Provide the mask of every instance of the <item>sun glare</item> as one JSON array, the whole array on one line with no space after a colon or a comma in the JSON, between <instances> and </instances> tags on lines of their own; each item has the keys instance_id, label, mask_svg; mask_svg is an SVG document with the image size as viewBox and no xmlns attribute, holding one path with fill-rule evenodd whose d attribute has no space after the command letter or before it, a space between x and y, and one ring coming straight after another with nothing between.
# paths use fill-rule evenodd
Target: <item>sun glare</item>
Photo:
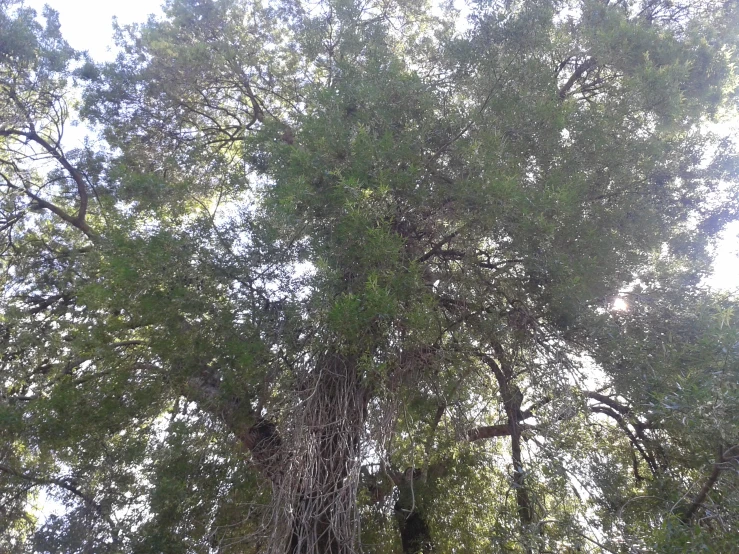
<instances>
[{"instance_id":1,"label":"sun glare","mask_svg":"<svg viewBox=\"0 0 739 554\"><path fill-rule=\"evenodd\" d=\"M612 306L612 310L617 311L625 311L628 309L628 305L624 298L620 298L622 297L617 297L613 302Z\"/></svg>"}]
</instances>

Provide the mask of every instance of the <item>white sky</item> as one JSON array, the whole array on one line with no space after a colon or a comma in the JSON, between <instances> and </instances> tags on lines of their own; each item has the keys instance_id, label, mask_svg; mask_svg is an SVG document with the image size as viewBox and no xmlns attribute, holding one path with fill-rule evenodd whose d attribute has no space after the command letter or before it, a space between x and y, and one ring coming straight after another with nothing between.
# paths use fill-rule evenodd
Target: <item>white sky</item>
<instances>
[{"instance_id":1,"label":"white sky","mask_svg":"<svg viewBox=\"0 0 739 554\"><path fill-rule=\"evenodd\" d=\"M101 0L26 0L26 5L33 7L40 13L45 3L59 12L63 35L74 48L88 51L96 61L112 61L115 57L112 41L112 19L116 15L120 24L126 24L145 21L149 14L161 15L159 0L125 0L121 1ZM714 287L729 289L739 288L739 222L735 222L727 228L718 247L718 255L714 267L715 273L708 283Z\"/></svg>"},{"instance_id":2,"label":"white sky","mask_svg":"<svg viewBox=\"0 0 739 554\"><path fill-rule=\"evenodd\" d=\"M708 280L709 286L726 289L735 289L739 288L739 222L735 221L727 227L723 234L722 239L718 246L718 254L714 264L714 275Z\"/></svg>"},{"instance_id":3,"label":"white sky","mask_svg":"<svg viewBox=\"0 0 739 554\"><path fill-rule=\"evenodd\" d=\"M112 41L112 20L115 15L121 25L146 21L150 13L161 15L160 0L125 0L119 1L101 0L25 0L25 5L33 7L40 15L45 4L59 12L63 35L73 48L80 50L87 50L96 61L113 61L115 57Z\"/></svg>"}]
</instances>

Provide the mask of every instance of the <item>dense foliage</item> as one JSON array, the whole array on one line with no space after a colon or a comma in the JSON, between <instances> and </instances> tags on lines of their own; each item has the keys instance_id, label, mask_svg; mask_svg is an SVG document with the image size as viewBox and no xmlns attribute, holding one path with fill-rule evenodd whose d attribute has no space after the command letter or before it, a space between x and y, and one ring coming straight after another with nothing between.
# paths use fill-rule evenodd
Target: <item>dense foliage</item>
<instances>
[{"instance_id":1,"label":"dense foliage","mask_svg":"<svg viewBox=\"0 0 739 554\"><path fill-rule=\"evenodd\" d=\"M413 0L167 0L163 18L116 30L120 54L114 63L98 64L64 42L57 15L47 7L42 17L16 0L0 0L0 209L2 292L0 314L0 548L3 552L194 553L663 552L739 552L739 315L736 296L705 287L718 233L739 215L738 144L715 123L737 116L739 8L732 0L472 0L432 7ZM75 119L100 135L74 150L66 147Z\"/></svg>"}]
</instances>

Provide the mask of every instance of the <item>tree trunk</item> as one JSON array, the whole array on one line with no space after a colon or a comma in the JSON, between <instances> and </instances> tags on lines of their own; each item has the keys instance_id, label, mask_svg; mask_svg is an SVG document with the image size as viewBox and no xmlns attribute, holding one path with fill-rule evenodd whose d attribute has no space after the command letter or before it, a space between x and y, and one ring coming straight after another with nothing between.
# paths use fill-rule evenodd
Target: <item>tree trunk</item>
<instances>
[{"instance_id":1,"label":"tree trunk","mask_svg":"<svg viewBox=\"0 0 739 554\"><path fill-rule=\"evenodd\" d=\"M359 531L356 498L360 472L360 440L364 427L367 394L358 377L355 360L336 353L327 353L319 358L314 369L309 373L297 403L288 416L285 427L289 437L283 440L283 476L275 485L273 502L276 515L286 523L285 531L289 536L288 554L349 554L358 551ZM273 552L286 551L274 545Z\"/></svg>"},{"instance_id":2,"label":"tree trunk","mask_svg":"<svg viewBox=\"0 0 739 554\"><path fill-rule=\"evenodd\" d=\"M497 360L485 354L481 355L482 360L491 368L499 386L502 399L506 412L511 440L511 454L513 469L512 479L513 485L516 490L516 499L519 519L524 529L537 519L525 484L525 474L523 467L521 444L522 421L528 416L522 412L521 408L523 400L523 395L519 388L513 383L514 375L512 367L507 363L504 349L499 343L493 342L492 344Z\"/></svg>"},{"instance_id":3,"label":"tree trunk","mask_svg":"<svg viewBox=\"0 0 739 554\"><path fill-rule=\"evenodd\" d=\"M395 505L395 514L399 529L404 554L427 554L434 551L433 544L428 525L417 504L417 500L422 484L422 475L420 471L409 468L398 482L399 498Z\"/></svg>"}]
</instances>

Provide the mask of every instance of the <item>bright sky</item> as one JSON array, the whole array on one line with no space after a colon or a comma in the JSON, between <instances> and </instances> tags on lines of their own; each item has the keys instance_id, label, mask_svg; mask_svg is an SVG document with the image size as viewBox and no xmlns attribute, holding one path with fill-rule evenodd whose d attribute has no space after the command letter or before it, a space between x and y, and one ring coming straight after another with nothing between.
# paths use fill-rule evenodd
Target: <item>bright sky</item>
<instances>
[{"instance_id":1,"label":"bright sky","mask_svg":"<svg viewBox=\"0 0 739 554\"><path fill-rule=\"evenodd\" d=\"M26 5L34 8L40 14L45 4L59 12L63 35L73 48L80 50L87 50L96 61L113 61L115 57L112 41L112 20L115 15L121 25L146 21L150 13L161 15L160 0L126 0L120 1L100 0L25 0Z\"/></svg>"},{"instance_id":2,"label":"bright sky","mask_svg":"<svg viewBox=\"0 0 739 554\"><path fill-rule=\"evenodd\" d=\"M125 0L121 1L99 0L26 0L26 5L33 7L40 13L45 3L59 12L63 35L74 48L81 50L87 50L94 59L100 61L112 61L115 57L112 41L112 20L115 15L121 25L145 21L150 13L161 14L159 0ZM727 228L718 247L718 254L714 268L715 272L709 283L713 287L728 289L739 289L739 222L735 222Z\"/></svg>"}]
</instances>

